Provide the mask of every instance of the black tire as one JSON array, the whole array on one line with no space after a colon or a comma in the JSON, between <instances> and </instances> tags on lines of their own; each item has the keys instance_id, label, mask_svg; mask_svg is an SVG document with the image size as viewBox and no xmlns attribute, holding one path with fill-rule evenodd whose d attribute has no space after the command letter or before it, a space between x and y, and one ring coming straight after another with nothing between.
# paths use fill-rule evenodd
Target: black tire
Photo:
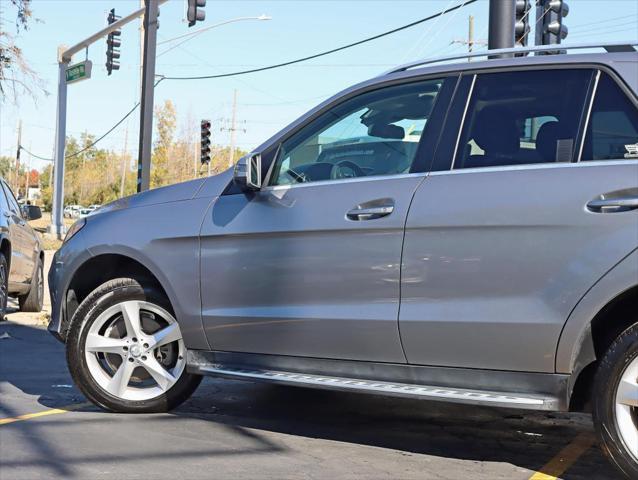
<instances>
[{"instance_id":1,"label":"black tire","mask_svg":"<svg viewBox=\"0 0 638 480\"><path fill-rule=\"evenodd\" d=\"M130 300L140 300L154 304L175 315L168 301L158 289L145 282L143 287L137 280L129 278L119 278L104 283L87 296L78 307L70 323L66 346L67 363L74 382L89 400L104 410L121 413L147 413L166 412L178 406L190 397L201 381L201 376L190 374L185 369L175 384L160 396L147 400L127 400L114 396L101 387L94 379L89 370L86 359L84 347L89 328L102 312L113 305Z\"/></svg>"},{"instance_id":2,"label":"black tire","mask_svg":"<svg viewBox=\"0 0 638 480\"><path fill-rule=\"evenodd\" d=\"M8 287L9 269L7 260L4 254L0 254L0 321L5 320L7 310L8 298Z\"/></svg>"},{"instance_id":3,"label":"black tire","mask_svg":"<svg viewBox=\"0 0 638 480\"><path fill-rule=\"evenodd\" d=\"M626 330L613 342L602 359L598 368L595 379L593 395L593 415L594 423L600 444L603 451L610 460L627 478L638 479L638 459L632 454L619 431L615 414L617 389L623 374L631 363L638 358L638 322ZM637 429L638 427L638 408L632 408L632 416Z\"/></svg>"},{"instance_id":4,"label":"black tire","mask_svg":"<svg viewBox=\"0 0 638 480\"><path fill-rule=\"evenodd\" d=\"M43 308L44 292L44 279L43 262L41 257L38 257L38 261L32 281L30 289L28 293L24 295L18 296L19 306L21 312L41 312Z\"/></svg>"}]
</instances>

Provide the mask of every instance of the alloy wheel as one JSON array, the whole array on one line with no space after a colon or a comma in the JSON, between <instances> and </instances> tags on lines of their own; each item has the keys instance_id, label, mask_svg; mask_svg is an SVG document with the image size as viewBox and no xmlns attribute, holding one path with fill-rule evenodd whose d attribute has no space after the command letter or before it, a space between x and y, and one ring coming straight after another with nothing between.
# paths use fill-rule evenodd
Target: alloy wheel
<instances>
[{"instance_id":1,"label":"alloy wheel","mask_svg":"<svg viewBox=\"0 0 638 480\"><path fill-rule=\"evenodd\" d=\"M102 312L91 325L84 342L85 356L89 372L98 385L112 395L121 399L139 401L150 400L167 392L180 378L185 368L185 349L179 325L172 315L157 305L143 301L131 300L114 305Z\"/></svg>"},{"instance_id":2,"label":"alloy wheel","mask_svg":"<svg viewBox=\"0 0 638 480\"><path fill-rule=\"evenodd\" d=\"M638 463L638 355L629 363L621 377L616 393L615 415L618 431L624 443L636 462Z\"/></svg>"}]
</instances>

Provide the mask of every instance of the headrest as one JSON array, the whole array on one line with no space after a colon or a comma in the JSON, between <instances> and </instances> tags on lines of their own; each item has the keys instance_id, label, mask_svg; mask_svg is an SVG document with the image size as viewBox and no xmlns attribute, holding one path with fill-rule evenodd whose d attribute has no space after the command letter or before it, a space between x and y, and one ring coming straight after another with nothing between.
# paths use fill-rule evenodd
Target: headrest
<instances>
[{"instance_id":1,"label":"headrest","mask_svg":"<svg viewBox=\"0 0 638 480\"><path fill-rule=\"evenodd\" d=\"M515 118L513 114L508 109L501 107L486 107L478 113L473 126L473 139L478 146L488 154L492 155L497 154L511 155L517 153L520 148L520 140Z\"/></svg>"},{"instance_id":2,"label":"headrest","mask_svg":"<svg viewBox=\"0 0 638 480\"><path fill-rule=\"evenodd\" d=\"M561 124L557 121L551 121L543 124L537 132L536 141L536 149L544 161L549 162L557 162L557 151L558 139L563 138Z\"/></svg>"}]
</instances>

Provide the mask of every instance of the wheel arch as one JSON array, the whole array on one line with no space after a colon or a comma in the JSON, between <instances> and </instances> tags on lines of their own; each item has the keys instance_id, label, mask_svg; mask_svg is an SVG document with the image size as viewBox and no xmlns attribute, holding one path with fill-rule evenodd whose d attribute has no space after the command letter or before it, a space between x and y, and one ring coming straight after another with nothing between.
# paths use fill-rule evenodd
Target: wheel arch
<instances>
[{"instance_id":1,"label":"wheel arch","mask_svg":"<svg viewBox=\"0 0 638 480\"><path fill-rule=\"evenodd\" d=\"M589 399L597 362L617 335L638 320L638 315L632 316L628 312L638 311L638 249L635 249L602 277L584 296L571 313L559 340L556 358L556 372L571 374L569 390L572 409L579 410L585 409Z\"/></svg>"},{"instance_id":2,"label":"wheel arch","mask_svg":"<svg viewBox=\"0 0 638 480\"><path fill-rule=\"evenodd\" d=\"M140 260L121 253L103 253L89 258L76 268L72 275L68 285L62 295L64 315L63 320L65 324L64 331L80 303L94 290L107 281L122 277L133 277L143 285L151 285L159 289L162 294L166 297L175 313L175 305L160 276Z\"/></svg>"}]
</instances>

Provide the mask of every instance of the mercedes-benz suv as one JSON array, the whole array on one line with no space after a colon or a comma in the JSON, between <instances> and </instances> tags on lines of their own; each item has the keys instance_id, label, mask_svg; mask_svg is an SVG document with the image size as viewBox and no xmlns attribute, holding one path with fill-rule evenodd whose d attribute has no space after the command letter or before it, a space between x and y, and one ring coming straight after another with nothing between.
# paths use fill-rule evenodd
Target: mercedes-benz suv
<instances>
[{"instance_id":1,"label":"mercedes-benz suv","mask_svg":"<svg viewBox=\"0 0 638 480\"><path fill-rule=\"evenodd\" d=\"M75 382L90 400L109 411L148 412L172 409L190 396L204 375L502 407L559 411L592 411L603 450L627 477L638 478L638 52L630 45L609 45L606 53L560 54L405 66L353 87L322 103L240 160L234 170L122 199L75 223L55 257L50 275L53 312L49 330L66 344L68 364Z\"/></svg>"}]
</instances>

